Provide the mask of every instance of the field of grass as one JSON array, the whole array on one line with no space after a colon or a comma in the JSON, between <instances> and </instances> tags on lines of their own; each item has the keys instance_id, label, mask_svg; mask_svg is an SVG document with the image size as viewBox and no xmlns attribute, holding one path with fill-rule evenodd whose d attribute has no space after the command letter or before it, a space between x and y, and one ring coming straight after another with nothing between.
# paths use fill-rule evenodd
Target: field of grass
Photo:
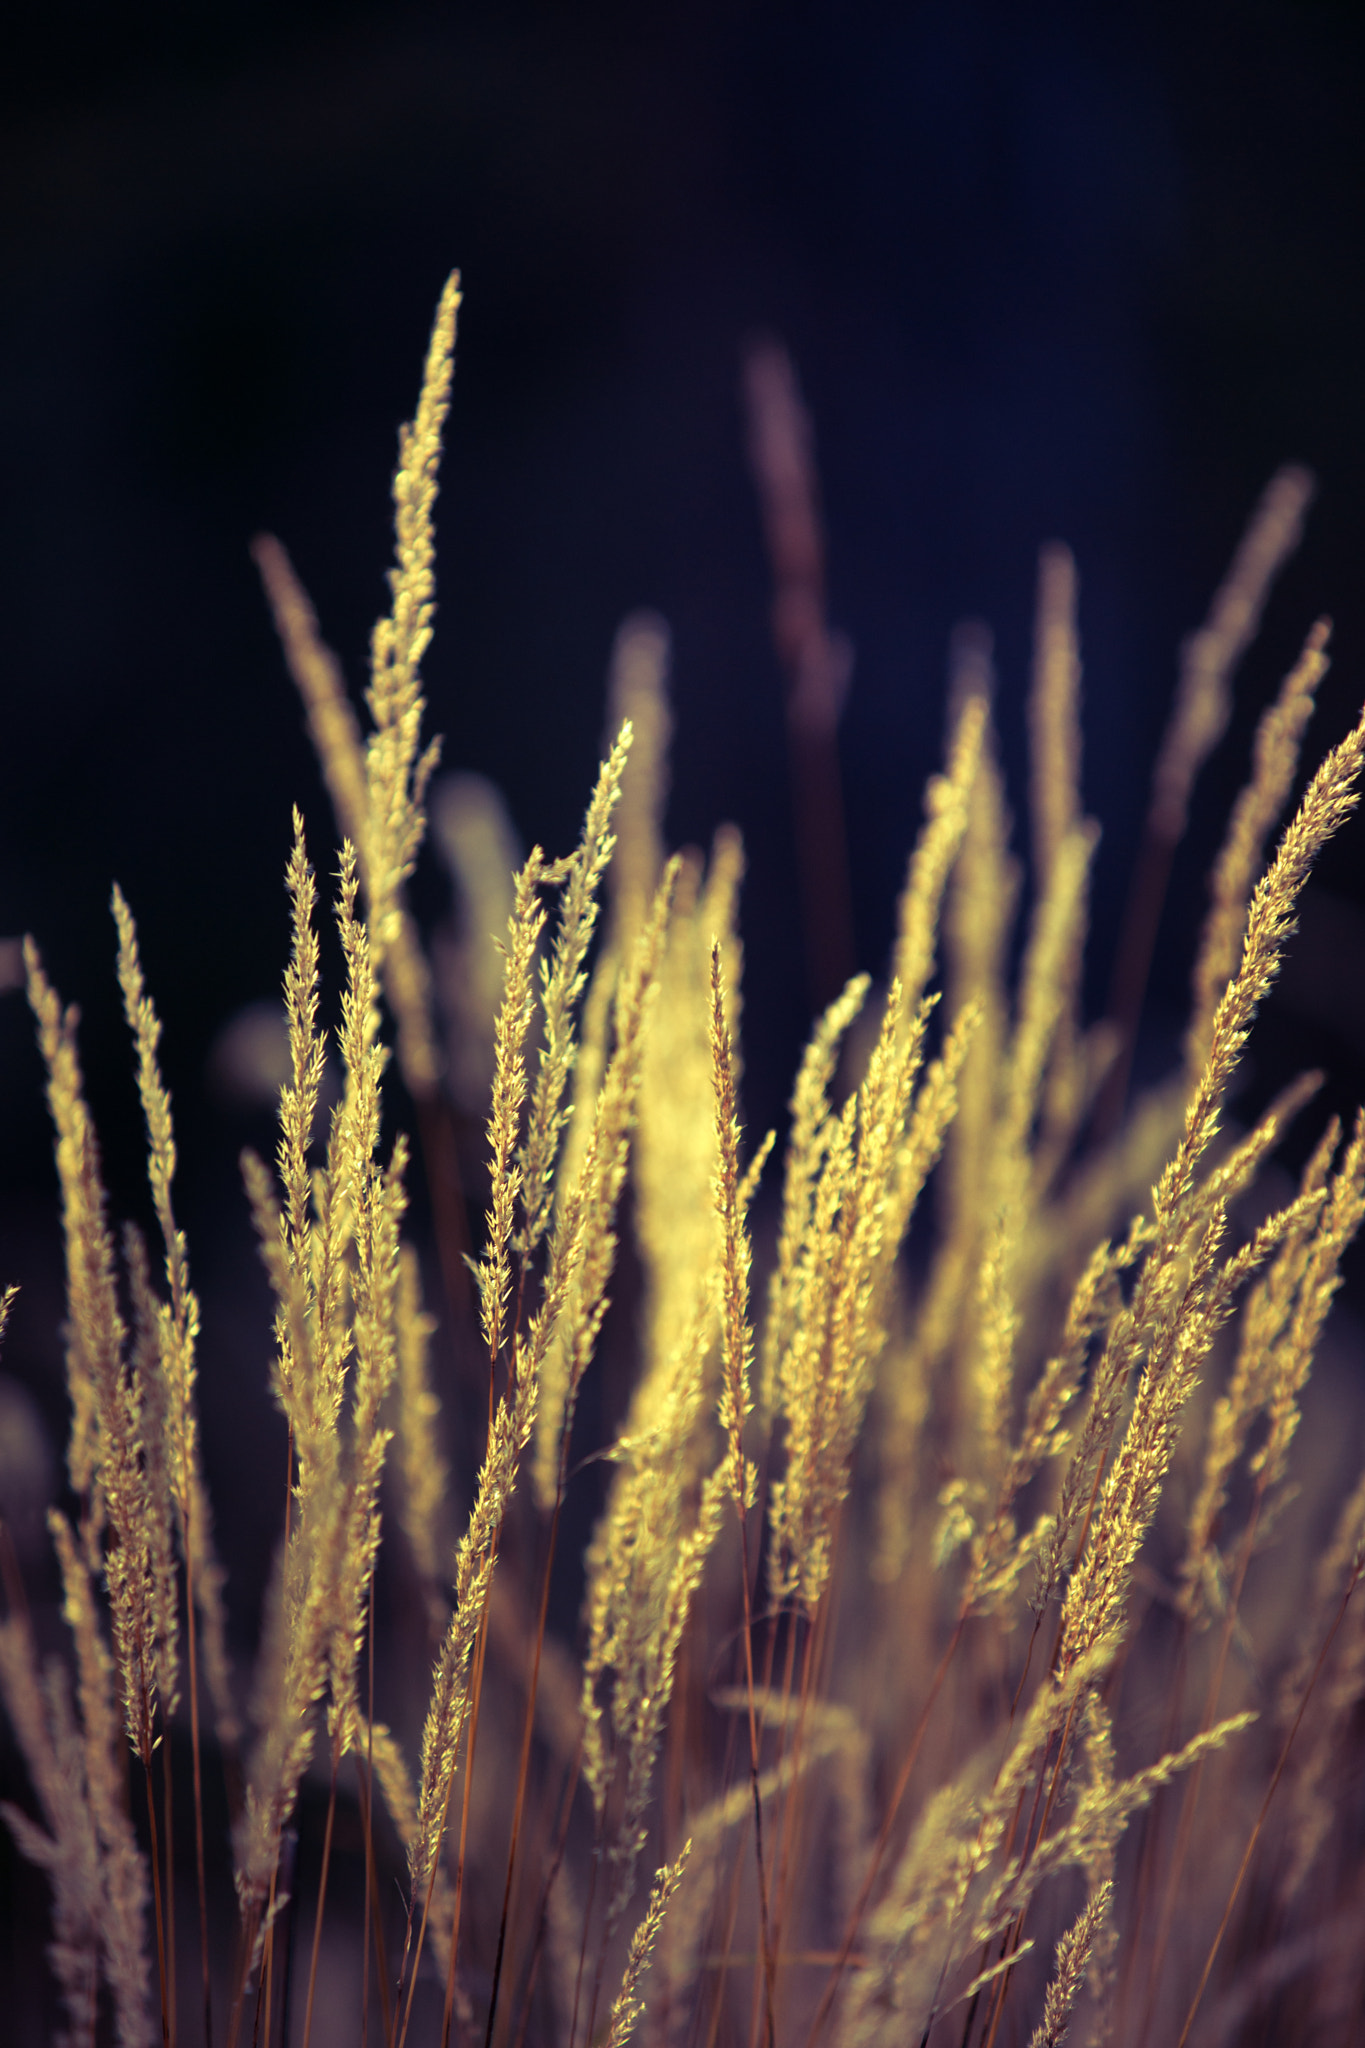
<instances>
[{"instance_id":1,"label":"field of grass","mask_svg":"<svg viewBox=\"0 0 1365 2048\"><path fill-rule=\"evenodd\" d=\"M47 1071L67 1260L68 1486L52 1517L70 1655L45 1661L8 1553L0 1687L31 1783L4 1821L51 1897L50 1965L64 2042L227 2042L739 2045L1348 2042L1359 2038L1361 1579L1365 1555L1358 1389L1300 1429L1300 1405L1365 1196L1365 1124L1319 1127L1296 1182L1274 1160L1290 1121L1315 1117L1310 1075L1247 1128L1226 1107L1316 856L1357 804L1365 721L1328 751L1282 831L1329 636L1319 622L1266 715L1211 884L1181 1071L1126 1104L1133 1029L1162 887L1200 764L1227 724L1229 679L1302 518L1309 480L1291 469L1272 482L1184 667L1154 786L1114 1015L1087 1026L1080 1003L1094 824L1083 812L1075 569L1065 548L1044 549L1039 582L1027 863L1012 849L985 646L956 640L945 767L927 788L886 983L855 975L822 1014L794 1080L785 1145L742 1126L741 842L722 828L707 858L661 842L669 722L666 634L645 616L622 627L610 682L613 738L572 852L532 852L513 879L469 863L467 927L503 926L501 974L429 959L407 904L438 749L424 740L420 666L434 611L432 519L460 292L452 278L438 309L416 415L399 442L391 612L375 628L364 731L283 548L263 539L255 553L332 796L340 850L309 848L296 813L277 1157L243 1156L243 1182L275 1304L273 1391L288 1430L288 1471L241 1474L279 1495L280 1539L254 1670L230 1646L195 1397L200 1311L174 1204L175 1138L133 912L114 891L117 966L146 1126L155 1245L110 1220L71 1012L26 944L27 987ZM473 1091L487 1136L473 1233L456 1176L456 1093ZM434 1300L404 1229L413 1177L429 1186ZM432 1383L431 1337L443 1320L468 1371L463 1404ZM334 921L344 986L323 990L318 930ZM585 1494L599 1506L580 1572L575 1547ZM476 1445L451 1442L454 1414L478 1414Z\"/></svg>"}]
</instances>

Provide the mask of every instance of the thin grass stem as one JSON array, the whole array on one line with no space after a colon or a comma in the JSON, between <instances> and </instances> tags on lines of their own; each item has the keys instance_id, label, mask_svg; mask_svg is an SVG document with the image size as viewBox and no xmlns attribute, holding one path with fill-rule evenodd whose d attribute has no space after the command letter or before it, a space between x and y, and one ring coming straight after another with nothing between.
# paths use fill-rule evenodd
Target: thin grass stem
<instances>
[{"instance_id":1,"label":"thin grass stem","mask_svg":"<svg viewBox=\"0 0 1365 2048\"><path fill-rule=\"evenodd\" d=\"M197 1639L192 1533L190 1521L191 1506L187 1500L184 1513L188 1669L197 1892L199 1913L199 1936L205 2048L212 2048L213 2038L211 1980L207 1901L206 1865L203 1809Z\"/></svg>"},{"instance_id":2,"label":"thin grass stem","mask_svg":"<svg viewBox=\"0 0 1365 2048\"><path fill-rule=\"evenodd\" d=\"M1118 2012L1125 2011L1134 1970L1137 1966L1137 1949L1148 1906L1148 1894L1155 1884L1155 1870L1160 1844L1163 1802L1159 1796L1142 1815L1132 1915L1125 1930L1125 1952L1118 1999ZM1188 1648L1188 1629L1183 1617L1161 1741L1162 1754L1174 1746L1184 1694Z\"/></svg>"},{"instance_id":3,"label":"thin grass stem","mask_svg":"<svg viewBox=\"0 0 1365 2048\"><path fill-rule=\"evenodd\" d=\"M605 1818L598 1822L590 1870L588 1890L585 1904L568 2048L575 2048L578 2016L592 1914L604 1843ZM589 2042L592 2030L589 2026Z\"/></svg>"},{"instance_id":4,"label":"thin grass stem","mask_svg":"<svg viewBox=\"0 0 1365 2048\"><path fill-rule=\"evenodd\" d=\"M464 1782L462 1790L461 1820L454 1892L454 1903L450 1953L447 1971L440 2048L448 2048L454 2007L458 1946L466 1866L473 1772L483 1686L488 1630L487 1602L485 1601L476 1653L473 1694L466 1745Z\"/></svg>"},{"instance_id":5,"label":"thin grass stem","mask_svg":"<svg viewBox=\"0 0 1365 2048\"><path fill-rule=\"evenodd\" d=\"M1151 2022L1159 1981L1179 1894L1179 1888L1192 1836L1204 1758L1186 1776L1175 1843L1154 1944L1140 2038L1146 2038ZM1198 1732L1203 1733L1213 1724L1226 1670L1227 1661L1265 1494L1265 1473L1260 1474L1242 1542L1217 1656L1204 1702Z\"/></svg>"},{"instance_id":6,"label":"thin grass stem","mask_svg":"<svg viewBox=\"0 0 1365 2048\"><path fill-rule=\"evenodd\" d=\"M1176 2048L1185 2048L1235 1904L1261 1834L1274 1796L1286 1766L1291 1749L1311 1697L1345 1617L1350 1600L1365 1568L1365 1555L1356 1562L1349 1578L1336 1614L1322 1646L1284 1742L1273 1774L1245 1849L1180 2035Z\"/></svg>"},{"instance_id":7,"label":"thin grass stem","mask_svg":"<svg viewBox=\"0 0 1365 2048\"><path fill-rule=\"evenodd\" d=\"M167 1983L167 1969L161 1876L161 1862L158 1844L158 1824L154 1798L150 1755L143 1757L143 1779L147 1810L154 1902L160 2001L160 2023L163 2048L170 2048L171 2036Z\"/></svg>"},{"instance_id":8,"label":"thin grass stem","mask_svg":"<svg viewBox=\"0 0 1365 2048\"><path fill-rule=\"evenodd\" d=\"M582 1760L582 1742L581 1737L567 1776L556 1831L554 1852L542 1889L531 1955L528 1961L520 2018L512 2038L512 2048L524 2048L525 2036L532 2007L540 1960L543 1950L550 1891L561 1868Z\"/></svg>"},{"instance_id":9,"label":"thin grass stem","mask_svg":"<svg viewBox=\"0 0 1365 2048\"><path fill-rule=\"evenodd\" d=\"M365 1862L365 1882L362 1949L362 2027L361 2048L368 2048L370 1947L369 1933L371 1908L374 1891L372 1815L370 1792L373 1776L374 1664L374 1611L372 1598L367 1604L367 1667L366 1756L363 1771L357 1756L357 1775L361 1791ZM381 1962L380 1981L384 1983L384 1973Z\"/></svg>"},{"instance_id":10,"label":"thin grass stem","mask_svg":"<svg viewBox=\"0 0 1365 2048\"><path fill-rule=\"evenodd\" d=\"M338 1760L334 1752L333 1758L316 1906L305 2013L303 2048L310 2048L311 2032L319 1957L327 1891L335 1819Z\"/></svg>"},{"instance_id":11,"label":"thin grass stem","mask_svg":"<svg viewBox=\"0 0 1365 2048\"><path fill-rule=\"evenodd\" d=\"M913 1733L910 1746L894 1786L855 1905L852 1910L836 1958L807 2037L806 2048L814 2048L830 2015L842 1976L852 1954L870 1898L918 1757L933 1709L964 1632L968 1615L964 1607L960 1610L953 1632L941 1657Z\"/></svg>"},{"instance_id":12,"label":"thin grass stem","mask_svg":"<svg viewBox=\"0 0 1365 2048\"><path fill-rule=\"evenodd\" d=\"M170 2033L173 2040L176 2034L176 1934L174 1860L172 1758L169 1730L163 1727L162 1754L164 1852L165 1856L168 1966L168 2012Z\"/></svg>"},{"instance_id":13,"label":"thin grass stem","mask_svg":"<svg viewBox=\"0 0 1365 2048\"><path fill-rule=\"evenodd\" d=\"M528 1778L537 1694L563 1488L565 1457L561 1450L560 1479L549 1530L532 1664L527 1693L507 1867L485 2037L485 2048L491 2048L507 1934L509 1913Z\"/></svg>"}]
</instances>

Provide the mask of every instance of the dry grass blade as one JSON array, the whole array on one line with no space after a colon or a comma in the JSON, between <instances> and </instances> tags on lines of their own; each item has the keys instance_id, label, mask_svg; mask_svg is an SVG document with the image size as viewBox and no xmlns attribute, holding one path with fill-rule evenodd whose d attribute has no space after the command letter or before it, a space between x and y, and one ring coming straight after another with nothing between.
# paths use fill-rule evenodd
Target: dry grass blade
<instances>
[{"instance_id":1,"label":"dry grass blade","mask_svg":"<svg viewBox=\"0 0 1365 2048\"><path fill-rule=\"evenodd\" d=\"M574 1017L586 985L584 963L597 919L600 886L615 844L609 825L619 797L633 732L627 720L604 764L586 814L581 842L562 872L560 911L553 946L541 972L542 1048L528 1112L526 1136L520 1156L520 1196L525 1218L519 1246L522 1258L531 1256L546 1228L551 1207L551 1185L561 1137L568 1118L563 1099L573 1071L577 1045Z\"/></svg>"},{"instance_id":2,"label":"dry grass blade","mask_svg":"<svg viewBox=\"0 0 1365 2048\"><path fill-rule=\"evenodd\" d=\"M1193 1084L1209 1057L1215 1010L1235 968L1245 922L1247 900L1262 864L1265 841L1292 789L1302 739L1313 710L1316 690L1327 668L1328 621L1319 620L1311 630L1297 663L1287 676L1277 697L1263 715L1256 734L1253 774L1234 807L1227 834L1210 879L1211 902L1193 978L1193 1009L1186 1047L1187 1075Z\"/></svg>"},{"instance_id":3,"label":"dry grass blade","mask_svg":"<svg viewBox=\"0 0 1365 2048\"><path fill-rule=\"evenodd\" d=\"M1116 1054L1095 1112L1096 1128L1109 1136L1120 1119L1136 1033L1175 849L1184 834L1191 792L1202 765L1225 731L1232 709L1231 678L1255 631L1275 577L1298 543L1316 485L1309 471L1289 464L1270 480L1201 629L1184 644L1175 699L1155 768L1143 842L1134 871L1115 959L1109 1011L1116 1037Z\"/></svg>"},{"instance_id":4,"label":"dry grass blade","mask_svg":"<svg viewBox=\"0 0 1365 2048\"><path fill-rule=\"evenodd\" d=\"M691 1850L690 1840L675 1862L662 1868L657 1874L646 1914L632 1939L622 1984L608 2018L607 2048L623 2048L645 2008L639 1989L640 1980L647 1967L669 1903L682 1878Z\"/></svg>"},{"instance_id":5,"label":"dry grass blade","mask_svg":"<svg viewBox=\"0 0 1365 2048\"><path fill-rule=\"evenodd\" d=\"M1040 894L1046 891L1060 848L1080 819L1080 660L1077 636L1077 583L1075 563L1069 548L1054 542L1040 551L1033 682L1030 698L1030 761L1032 772L1031 811Z\"/></svg>"},{"instance_id":6,"label":"dry grass blade","mask_svg":"<svg viewBox=\"0 0 1365 2048\"><path fill-rule=\"evenodd\" d=\"M1175 705L1154 774L1150 826L1164 842L1173 843L1182 836L1191 789L1200 767L1224 732L1231 713L1230 676L1254 635L1273 580L1300 540L1303 522L1316 488L1312 475L1292 464L1280 470L1267 486L1202 627L1185 645Z\"/></svg>"},{"instance_id":7,"label":"dry grass blade","mask_svg":"<svg viewBox=\"0 0 1365 2048\"><path fill-rule=\"evenodd\" d=\"M1106 1882L1091 1894L1077 1920L1058 1942L1053 1977L1047 1988L1043 2015L1030 2041L1029 2048L1059 2048L1068 2035L1073 2008L1084 1985L1092 1948L1099 1925L1109 1909L1113 1894L1113 1882Z\"/></svg>"}]
</instances>

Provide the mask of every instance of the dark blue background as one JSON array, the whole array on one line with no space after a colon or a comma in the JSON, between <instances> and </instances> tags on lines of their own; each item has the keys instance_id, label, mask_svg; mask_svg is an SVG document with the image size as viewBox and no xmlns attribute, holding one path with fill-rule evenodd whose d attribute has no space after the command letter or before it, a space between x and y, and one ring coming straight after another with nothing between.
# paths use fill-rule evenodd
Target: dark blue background
<instances>
[{"instance_id":1,"label":"dark blue background","mask_svg":"<svg viewBox=\"0 0 1365 2048\"><path fill-rule=\"evenodd\" d=\"M244 549L261 525L286 539L358 687L388 551L387 479L443 271L461 265L467 293L441 510L440 621L426 676L448 763L481 768L505 786L522 833L560 848L574 834L601 733L602 670L616 619L636 603L658 605L676 632L673 837L698 839L732 815L749 838L750 1110L772 1120L804 1021L776 667L766 633L767 575L743 456L735 366L745 333L773 327L791 344L817 425L829 533L831 609L859 656L843 738L861 960L879 968L923 778L937 759L945 637L962 614L985 616L999 636L1002 726L1016 775L1036 544L1055 533L1074 545L1082 579L1089 804L1103 820L1096 997L1182 633L1196 623L1257 490L1280 459L1308 459L1324 481L1308 539L1245 669L1244 715L1204 784L1155 997L1178 1009L1201 872L1244 760L1248 726L1316 609L1336 614L1338 654L1316 742L1339 730L1360 692L1360 509L1365 496L1360 10L1353 7L690 6L669 8L328 6L85 7L56 0L7 71L0 218L5 744L0 762L0 927L37 931L63 985L91 1009L93 1064L109 1055L108 884L117 874L139 913L186 1117L208 1035L232 1006L277 985L288 803L303 800L320 847L331 827Z\"/></svg>"}]
</instances>

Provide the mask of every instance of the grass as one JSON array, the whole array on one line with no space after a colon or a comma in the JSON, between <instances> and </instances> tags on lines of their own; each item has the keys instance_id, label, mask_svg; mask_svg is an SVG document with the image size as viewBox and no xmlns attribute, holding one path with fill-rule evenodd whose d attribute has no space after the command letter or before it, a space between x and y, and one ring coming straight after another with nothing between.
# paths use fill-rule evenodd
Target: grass
<instances>
[{"instance_id":1,"label":"grass","mask_svg":"<svg viewBox=\"0 0 1365 2048\"><path fill-rule=\"evenodd\" d=\"M158 1249L112 1233L75 1031L30 942L27 983L47 1072L67 1251L68 1490L51 1519L73 1656L42 1664L15 1574L0 1635L0 1682L31 1787L5 1821L51 1889L51 1961L65 2041L425 2043L952 2044L1350 2039L1361 1998L1353 1819L1364 1652L1365 1474L1322 1521L1294 1506L1301 1398L1365 1199L1365 1127L1322 1130L1295 1187L1269 1165L1291 1120L1312 1114L1312 1077L1243 1129L1227 1108L1316 856L1357 804L1365 722L1330 749L1267 860L1327 655L1320 623L1269 711L1214 875L1182 1072L1125 1108L1127 1063L1160 900L1200 763L1227 724L1230 677L1301 522L1309 480L1288 470L1269 489L1185 665L1156 780L1111 1016L1087 1027L1079 1010L1093 824L1083 813L1075 572L1064 548L1043 551L1033 692L1030 897L1017 977L1008 979L1020 885L993 734L989 656L978 635L956 640L948 750L911 853L889 981L833 988L795 1079L784 1158L742 1129L738 836L723 830L709 858L665 853L666 638L652 619L622 628L612 678L620 724L572 851L469 886L506 924L500 994L446 1006L406 905L437 749L423 744L420 662L432 628L433 507L460 294L452 279L439 306L416 416L400 438L391 611L375 630L365 732L280 545L255 553L324 768L341 838L333 905L345 977L329 1053L319 961L320 890L298 816L289 864L288 1061L275 1162L244 1156L243 1179L275 1305L273 1389L289 1433L275 1571L253 1674L229 1645L195 1410L199 1308L173 1203L175 1137L132 911L115 890L118 969L145 1119ZM786 633L798 787L826 821L840 660L807 548L800 630ZM783 588L781 490L818 538L800 397L770 347L754 372L754 461ZM426 1176L460 1396L432 1386L429 1315L405 1222L412 1171ZM486 1078L487 1213L471 1247L458 1180L453 1072ZM574 1640L556 1622L576 1493L601 1481ZM606 1444L585 1437L604 1345L634 1352L623 1426ZM441 1420L473 1390L481 1430L460 1512ZM840 955L829 904L807 859L814 973ZM386 1141L395 1067L415 1131ZM222 1942L224 1858L236 1888L231 1961Z\"/></svg>"}]
</instances>

